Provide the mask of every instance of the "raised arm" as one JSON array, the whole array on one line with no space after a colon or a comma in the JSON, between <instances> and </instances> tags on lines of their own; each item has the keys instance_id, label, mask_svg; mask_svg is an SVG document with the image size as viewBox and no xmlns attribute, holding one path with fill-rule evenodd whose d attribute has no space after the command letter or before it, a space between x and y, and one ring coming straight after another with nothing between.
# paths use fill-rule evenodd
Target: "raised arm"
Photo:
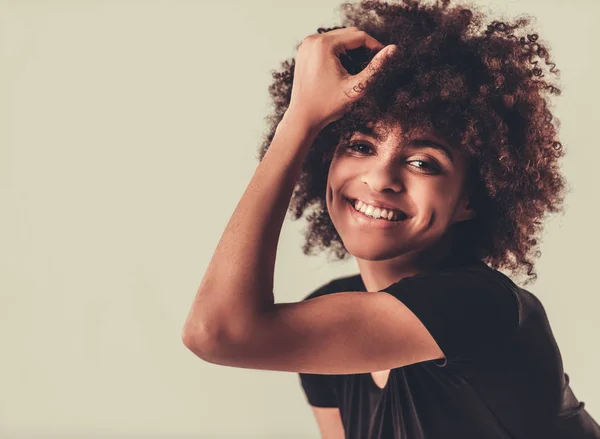
<instances>
[{"instance_id":1,"label":"raised arm","mask_svg":"<svg viewBox=\"0 0 600 439\"><path fill-rule=\"evenodd\" d=\"M206 342L223 342L223 338L236 338L250 329L258 319L274 305L273 276L277 245L282 225L294 185L297 180L306 151L312 144L319 128L308 124L303 118L287 112L277 129L270 146L236 208L211 259L185 324L183 340L187 347L204 348Z\"/></svg>"},{"instance_id":2,"label":"raised arm","mask_svg":"<svg viewBox=\"0 0 600 439\"><path fill-rule=\"evenodd\" d=\"M346 28L307 37L299 48L296 64L290 105L278 127L273 140L228 223L203 278L183 329L182 337L186 346L198 353L229 340L243 336L274 308L273 277L277 245L285 214L304 159L316 136L322 128L341 117L361 92L357 85L364 82L385 59L384 46L365 33L355 28ZM353 76L348 74L339 61L338 53L362 46L379 52L362 72Z\"/></svg>"}]
</instances>

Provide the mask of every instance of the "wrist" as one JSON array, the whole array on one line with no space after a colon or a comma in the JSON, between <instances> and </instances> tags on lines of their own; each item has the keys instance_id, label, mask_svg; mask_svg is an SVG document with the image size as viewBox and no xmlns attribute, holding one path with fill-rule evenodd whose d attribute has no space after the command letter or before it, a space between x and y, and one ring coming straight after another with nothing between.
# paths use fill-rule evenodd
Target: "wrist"
<instances>
[{"instance_id":1,"label":"wrist","mask_svg":"<svg viewBox=\"0 0 600 439\"><path fill-rule=\"evenodd\" d=\"M315 136L327 125L320 121L312 119L308 113L297 108L289 107L286 111L279 125L292 125L307 132L310 135Z\"/></svg>"}]
</instances>

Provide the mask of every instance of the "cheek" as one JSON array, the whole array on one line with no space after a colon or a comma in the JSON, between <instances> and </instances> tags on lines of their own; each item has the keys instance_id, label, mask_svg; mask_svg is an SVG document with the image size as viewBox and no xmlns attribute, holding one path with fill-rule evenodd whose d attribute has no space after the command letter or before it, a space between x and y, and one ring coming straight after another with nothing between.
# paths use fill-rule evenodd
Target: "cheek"
<instances>
[{"instance_id":1,"label":"cheek","mask_svg":"<svg viewBox=\"0 0 600 439\"><path fill-rule=\"evenodd\" d=\"M415 181L409 186L406 187L407 190L411 197L419 204L425 204L438 205L452 196L451 182L441 178L434 178L422 178Z\"/></svg>"},{"instance_id":2,"label":"cheek","mask_svg":"<svg viewBox=\"0 0 600 439\"><path fill-rule=\"evenodd\" d=\"M430 216L434 215L438 217L446 217L451 215L453 207L458 197L458 191L454 182L448 179L438 178L433 178L426 180L421 180L413 185L409 188L407 188L413 201L419 208L419 209L424 216Z\"/></svg>"},{"instance_id":3,"label":"cheek","mask_svg":"<svg viewBox=\"0 0 600 439\"><path fill-rule=\"evenodd\" d=\"M331 210L331 205L333 196L333 192L332 188L328 184L326 188L325 198L326 202L326 207L328 212L332 211Z\"/></svg>"},{"instance_id":4,"label":"cheek","mask_svg":"<svg viewBox=\"0 0 600 439\"><path fill-rule=\"evenodd\" d=\"M326 200L330 203L333 192L338 193L343 190L344 185L347 183L352 176L352 170L348 166L344 166L343 161L339 161L334 158L329 168L327 177L326 188Z\"/></svg>"},{"instance_id":5,"label":"cheek","mask_svg":"<svg viewBox=\"0 0 600 439\"><path fill-rule=\"evenodd\" d=\"M336 195L338 198L341 190L342 181L337 173L335 169L330 168L327 178L325 189L325 199L327 211L331 212L334 197L334 193L339 195Z\"/></svg>"},{"instance_id":6,"label":"cheek","mask_svg":"<svg viewBox=\"0 0 600 439\"><path fill-rule=\"evenodd\" d=\"M335 158L335 156L330 165L328 173L328 179L331 179L334 184L337 182L342 182L347 179L351 177L356 171L352 165L352 162L347 160L343 157Z\"/></svg>"},{"instance_id":7,"label":"cheek","mask_svg":"<svg viewBox=\"0 0 600 439\"><path fill-rule=\"evenodd\" d=\"M328 172L326 184L326 190L325 194L326 204L329 210L329 208L330 204L332 200L333 189L337 187L335 175L335 169L330 168Z\"/></svg>"}]
</instances>

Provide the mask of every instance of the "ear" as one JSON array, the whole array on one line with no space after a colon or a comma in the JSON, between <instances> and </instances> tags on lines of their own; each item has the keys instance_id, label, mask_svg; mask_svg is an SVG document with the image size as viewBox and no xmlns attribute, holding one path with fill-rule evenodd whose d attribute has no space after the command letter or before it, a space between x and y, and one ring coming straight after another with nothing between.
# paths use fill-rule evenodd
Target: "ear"
<instances>
[{"instance_id":1,"label":"ear","mask_svg":"<svg viewBox=\"0 0 600 439\"><path fill-rule=\"evenodd\" d=\"M456 209L453 222L456 223L472 219L476 217L476 213L473 209L471 205L471 195L472 194L468 193L461 198Z\"/></svg>"}]
</instances>

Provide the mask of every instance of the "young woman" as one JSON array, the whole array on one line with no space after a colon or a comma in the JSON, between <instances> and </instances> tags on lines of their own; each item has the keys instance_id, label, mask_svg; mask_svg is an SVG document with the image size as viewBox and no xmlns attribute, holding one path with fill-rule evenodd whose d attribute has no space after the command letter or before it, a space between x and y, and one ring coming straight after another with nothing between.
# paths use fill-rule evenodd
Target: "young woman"
<instances>
[{"instance_id":1,"label":"young woman","mask_svg":"<svg viewBox=\"0 0 600 439\"><path fill-rule=\"evenodd\" d=\"M400 4L367 1L346 6L345 26L320 30L302 41L296 59L277 74L270 90L276 103L272 129L261 151L261 162L225 230L199 288L182 335L185 345L202 359L217 364L247 368L297 372L324 438L478 438L600 438L600 428L572 393L543 306L535 296L498 271L500 267L535 278L533 263L543 215L560 210L565 185L556 161L563 155L553 117L547 106L547 94L560 92L546 77L555 72L548 51L535 34L522 34L527 21L486 23L481 13L444 2L429 5L407 0ZM361 273L331 281L297 303L274 303L273 274L279 232L288 206L298 218L311 206L305 253L316 247L355 257Z\"/></svg>"}]
</instances>

